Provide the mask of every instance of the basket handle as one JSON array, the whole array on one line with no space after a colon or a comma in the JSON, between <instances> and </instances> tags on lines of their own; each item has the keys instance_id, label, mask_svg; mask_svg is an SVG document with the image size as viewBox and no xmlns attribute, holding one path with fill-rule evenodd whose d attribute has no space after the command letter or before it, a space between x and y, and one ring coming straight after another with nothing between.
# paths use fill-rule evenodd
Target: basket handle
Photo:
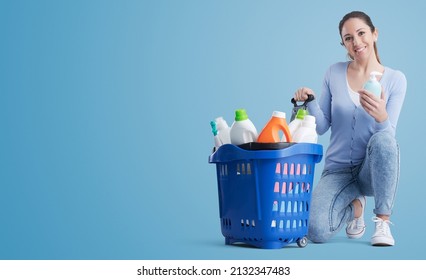
<instances>
[{"instance_id":1,"label":"basket handle","mask_svg":"<svg viewBox=\"0 0 426 280\"><path fill-rule=\"evenodd\" d=\"M314 100L315 98L315 96L310 94L308 94L308 96L307 101L306 99L302 105L305 109L307 105L307 103L308 103ZM299 106L297 104L297 102L293 97L291 100L292 104L293 102L294 107L295 107Z\"/></svg>"}]
</instances>

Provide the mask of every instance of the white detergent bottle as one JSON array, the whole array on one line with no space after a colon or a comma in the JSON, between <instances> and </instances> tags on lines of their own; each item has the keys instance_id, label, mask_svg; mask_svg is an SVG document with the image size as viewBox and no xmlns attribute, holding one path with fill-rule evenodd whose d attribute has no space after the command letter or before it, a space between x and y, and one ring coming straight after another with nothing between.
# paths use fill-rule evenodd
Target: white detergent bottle
<instances>
[{"instance_id":1,"label":"white detergent bottle","mask_svg":"<svg viewBox=\"0 0 426 280\"><path fill-rule=\"evenodd\" d=\"M381 85L377 80L376 76L378 75L381 76L382 74L382 73L375 71L374 71L370 73L370 79L364 84L363 88L368 91L374 94L379 98L381 97L381 93L382 89Z\"/></svg>"},{"instance_id":2,"label":"white detergent bottle","mask_svg":"<svg viewBox=\"0 0 426 280\"><path fill-rule=\"evenodd\" d=\"M248 117L247 113L246 113L245 109L239 109L235 111L235 120L231 127L230 132L231 143L235 145L240 145L245 143L254 142L258 139L258 135L257 131L254 125Z\"/></svg>"},{"instance_id":3,"label":"white detergent bottle","mask_svg":"<svg viewBox=\"0 0 426 280\"><path fill-rule=\"evenodd\" d=\"M216 125L217 130L219 139L221 140L222 144L231 144L230 133L230 128L227 123L225 119L223 117L219 117L215 119Z\"/></svg>"},{"instance_id":4,"label":"white detergent bottle","mask_svg":"<svg viewBox=\"0 0 426 280\"><path fill-rule=\"evenodd\" d=\"M303 121L306 115L308 115L308 114L307 110L303 109L298 109L298 110L294 119L294 120L289 123L288 127L289 127L290 134L293 138L294 137L296 130L302 125L302 121ZM285 140L285 136L283 136L282 139L283 143ZM294 142L294 139L293 140Z\"/></svg>"},{"instance_id":5,"label":"white detergent bottle","mask_svg":"<svg viewBox=\"0 0 426 280\"><path fill-rule=\"evenodd\" d=\"M317 143L318 139L318 135L316 132L316 120L314 116L310 115L306 115L301 125L296 131L293 137L293 141L299 143Z\"/></svg>"}]
</instances>

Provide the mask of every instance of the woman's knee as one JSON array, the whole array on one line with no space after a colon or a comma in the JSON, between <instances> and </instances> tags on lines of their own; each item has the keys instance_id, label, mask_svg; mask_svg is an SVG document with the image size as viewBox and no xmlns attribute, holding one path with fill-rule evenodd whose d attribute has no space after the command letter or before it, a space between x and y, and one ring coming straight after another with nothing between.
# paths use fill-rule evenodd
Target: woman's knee
<instances>
[{"instance_id":1,"label":"woman's knee","mask_svg":"<svg viewBox=\"0 0 426 280\"><path fill-rule=\"evenodd\" d=\"M313 213L311 213L310 222L309 220L308 227L308 236L307 234L308 239L315 243L323 243L327 241L331 238L333 234L331 233L329 223L323 212L321 215L316 215Z\"/></svg>"},{"instance_id":2,"label":"woman's knee","mask_svg":"<svg viewBox=\"0 0 426 280\"><path fill-rule=\"evenodd\" d=\"M369 141L368 146L368 150L369 154L373 153L373 152L383 156L388 157L394 155L398 155L398 145L396 139L391 133L384 131L383 131L373 134Z\"/></svg>"}]
</instances>

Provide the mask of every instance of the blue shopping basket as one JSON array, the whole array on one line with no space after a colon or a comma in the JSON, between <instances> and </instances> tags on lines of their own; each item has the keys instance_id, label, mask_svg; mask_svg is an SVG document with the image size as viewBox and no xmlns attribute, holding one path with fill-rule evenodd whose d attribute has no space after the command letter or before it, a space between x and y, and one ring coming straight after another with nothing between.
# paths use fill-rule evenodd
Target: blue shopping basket
<instances>
[{"instance_id":1,"label":"blue shopping basket","mask_svg":"<svg viewBox=\"0 0 426 280\"><path fill-rule=\"evenodd\" d=\"M309 218L309 211L315 166L322 159L323 149L320 144L298 143L282 143L287 147L267 150L258 147L262 143L251 143L259 145L248 146L250 150L230 144L221 145L209 158L209 163L216 163L221 227L222 234L225 238L225 244L243 243L265 249L281 248L291 243L297 243L301 248L307 245L306 235Z\"/></svg>"}]
</instances>

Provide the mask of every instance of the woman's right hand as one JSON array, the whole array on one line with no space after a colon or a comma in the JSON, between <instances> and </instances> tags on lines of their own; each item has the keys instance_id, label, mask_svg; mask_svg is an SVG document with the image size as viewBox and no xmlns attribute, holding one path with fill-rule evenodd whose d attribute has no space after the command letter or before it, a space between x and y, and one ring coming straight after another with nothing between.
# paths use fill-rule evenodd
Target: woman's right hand
<instances>
[{"instance_id":1,"label":"woman's right hand","mask_svg":"<svg viewBox=\"0 0 426 280\"><path fill-rule=\"evenodd\" d=\"M305 87L300 87L295 93L293 99L294 97L295 101L304 101L308 99L308 95L316 96L313 90L309 88Z\"/></svg>"}]
</instances>

